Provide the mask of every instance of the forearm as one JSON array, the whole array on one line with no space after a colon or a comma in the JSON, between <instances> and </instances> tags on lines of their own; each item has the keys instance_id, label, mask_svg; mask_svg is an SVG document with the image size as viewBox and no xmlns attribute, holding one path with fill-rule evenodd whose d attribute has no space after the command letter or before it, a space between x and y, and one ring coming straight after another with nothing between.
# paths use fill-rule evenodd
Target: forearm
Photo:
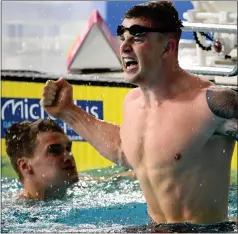
<instances>
[{"instance_id":1,"label":"forearm","mask_svg":"<svg viewBox=\"0 0 238 234\"><path fill-rule=\"evenodd\" d=\"M70 126L71 126L73 130L81 136L95 148L101 154L106 158L115 163L119 161L122 150L121 151L120 131L120 127L116 125L99 120L85 111L79 107L75 105L73 105L59 117L62 120Z\"/></svg>"}]
</instances>

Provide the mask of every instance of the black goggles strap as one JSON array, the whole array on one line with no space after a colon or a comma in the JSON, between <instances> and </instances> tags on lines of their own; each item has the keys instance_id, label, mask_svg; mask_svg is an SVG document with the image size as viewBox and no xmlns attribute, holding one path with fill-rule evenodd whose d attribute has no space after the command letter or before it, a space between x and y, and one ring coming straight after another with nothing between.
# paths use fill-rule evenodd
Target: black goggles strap
<instances>
[{"instance_id":1,"label":"black goggles strap","mask_svg":"<svg viewBox=\"0 0 238 234\"><path fill-rule=\"evenodd\" d=\"M163 28L165 29L159 28L151 28L138 25L133 25L129 28L127 28L121 25L119 25L117 29L117 35L120 36L126 31L124 30L128 30L131 35L135 36L140 35L147 32L157 32L161 33L172 32L176 32L179 30L175 28Z\"/></svg>"}]
</instances>

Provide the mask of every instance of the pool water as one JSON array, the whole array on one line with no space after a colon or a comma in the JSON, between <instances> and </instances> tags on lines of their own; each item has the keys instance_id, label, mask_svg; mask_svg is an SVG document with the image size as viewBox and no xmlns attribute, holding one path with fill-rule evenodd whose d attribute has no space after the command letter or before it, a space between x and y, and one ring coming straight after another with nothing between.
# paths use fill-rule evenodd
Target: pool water
<instances>
[{"instance_id":1,"label":"pool water","mask_svg":"<svg viewBox=\"0 0 238 234\"><path fill-rule=\"evenodd\" d=\"M79 181L76 185L69 189L66 197L62 200L46 201L42 201L22 200L17 198L22 187L17 179L10 179L6 177L2 179L2 215L1 232L15 232L81 232L85 233L94 232L151 232L155 231L148 226L150 221L147 215L146 203L140 190L138 181L127 178L114 178L104 182L98 182L93 180ZM235 224L231 224L226 227L222 226L201 226L194 226L192 232L237 232L237 228ZM231 185L230 189L229 206L229 219L235 219L237 212L237 185ZM166 230L164 228L156 231L158 232L173 232L173 229L167 228ZM98 170L97 175L104 175L108 172Z\"/></svg>"}]
</instances>

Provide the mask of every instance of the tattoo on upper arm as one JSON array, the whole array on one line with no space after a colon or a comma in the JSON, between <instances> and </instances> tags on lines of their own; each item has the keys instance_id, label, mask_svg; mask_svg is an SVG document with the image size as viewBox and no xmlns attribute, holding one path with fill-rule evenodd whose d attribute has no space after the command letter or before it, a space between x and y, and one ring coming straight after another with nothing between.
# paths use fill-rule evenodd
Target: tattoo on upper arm
<instances>
[{"instance_id":1,"label":"tattoo on upper arm","mask_svg":"<svg viewBox=\"0 0 238 234\"><path fill-rule=\"evenodd\" d=\"M211 111L217 116L221 118L228 119L229 119L233 118L238 119L238 102L237 91L226 88L217 87L213 87L208 89L207 88L206 96L208 105Z\"/></svg>"}]
</instances>

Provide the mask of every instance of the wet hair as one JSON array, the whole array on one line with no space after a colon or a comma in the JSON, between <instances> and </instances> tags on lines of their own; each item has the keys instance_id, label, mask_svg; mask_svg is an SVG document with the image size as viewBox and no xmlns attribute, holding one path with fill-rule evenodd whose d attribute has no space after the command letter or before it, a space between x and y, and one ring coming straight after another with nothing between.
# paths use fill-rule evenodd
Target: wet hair
<instances>
[{"instance_id":1,"label":"wet hair","mask_svg":"<svg viewBox=\"0 0 238 234\"><path fill-rule=\"evenodd\" d=\"M19 177L20 181L23 181L23 177L18 167L17 160L20 158L25 157L29 158L33 157L34 152L36 144L36 141L38 133L51 131L54 132L58 132L62 134L65 134L63 129L57 124L53 121L49 119L45 120L27 121L12 124L6 131L5 135L6 145L6 150L9 157L12 165Z\"/></svg>"},{"instance_id":2,"label":"wet hair","mask_svg":"<svg viewBox=\"0 0 238 234\"><path fill-rule=\"evenodd\" d=\"M124 14L123 19L128 19L139 18L143 20L147 20L151 21L153 27L166 28L174 29L177 40L179 40L180 39L182 30L180 29L183 27L182 22L179 18L178 13L174 6L173 6L172 2L168 1L150 1L145 3L137 5L136 5L131 8Z\"/></svg>"}]
</instances>

